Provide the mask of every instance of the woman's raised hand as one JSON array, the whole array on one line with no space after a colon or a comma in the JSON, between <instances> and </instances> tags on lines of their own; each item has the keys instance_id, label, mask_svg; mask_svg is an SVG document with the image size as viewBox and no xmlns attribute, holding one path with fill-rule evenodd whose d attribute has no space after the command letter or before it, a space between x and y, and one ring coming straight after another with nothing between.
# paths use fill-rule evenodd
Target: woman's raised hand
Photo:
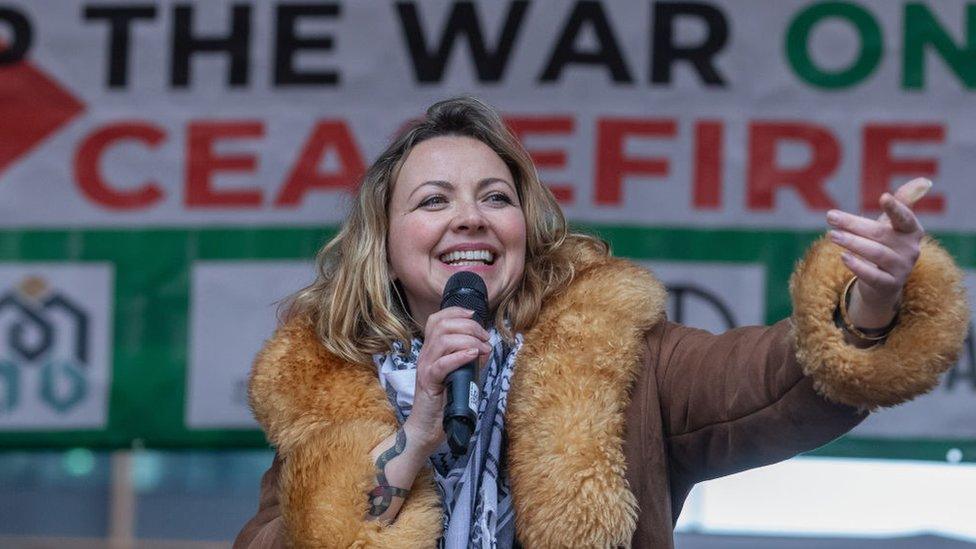
<instances>
[{"instance_id":1,"label":"woman's raised hand","mask_svg":"<svg viewBox=\"0 0 976 549\"><path fill-rule=\"evenodd\" d=\"M863 328L880 328L889 324L897 311L903 288L919 256L920 244L925 232L910 207L928 191L933 183L925 178L917 178L899 187L894 195L885 192L879 200L884 213L876 220L833 209L827 213L827 222L831 227L829 239L846 249L842 256L843 263L859 278L852 291L849 318L857 326Z\"/></svg>"},{"instance_id":2,"label":"woman's raised hand","mask_svg":"<svg viewBox=\"0 0 976 549\"><path fill-rule=\"evenodd\" d=\"M404 425L408 436L418 437L421 442L433 452L445 438L442 425L446 398L444 385L446 376L461 366L479 357L481 362L488 357L491 351L488 332L472 319L473 312L459 307L450 307L430 315L427 320L423 347L418 358L414 397L411 413Z\"/></svg>"}]
</instances>

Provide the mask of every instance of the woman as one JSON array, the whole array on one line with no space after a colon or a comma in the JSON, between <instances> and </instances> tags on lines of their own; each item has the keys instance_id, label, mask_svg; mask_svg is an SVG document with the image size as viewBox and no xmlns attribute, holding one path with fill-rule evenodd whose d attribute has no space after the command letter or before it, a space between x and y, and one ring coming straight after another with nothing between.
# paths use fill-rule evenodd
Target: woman
<instances>
[{"instance_id":1,"label":"woman","mask_svg":"<svg viewBox=\"0 0 976 549\"><path fill-rule=\"evenodd\" d=\"M558 205L540 183L530 159L493 110L476 99L460 98L436 103L390 145L364 176L358 199L341 231L318 255L318 280L292 298L283 324L257 357L249 384L252 409L278 454L263 481L259 511L238 536L235 547L376 547L471 546L582 547L671 547L673 524L693 483L776 461L822 445L852 428L873 408L898 404L932 388L959 351L968 317L960 273L949 256L925 235L908 206L926 187L915 181L880 199L886 215L877 221L830 211L831 236L813 245L791 279L794 316L769 327L738 328L717 336L665 320L666 290L649 272L611 256L600 240L569 232ZM478 425L468 455L455 459L443 443L444 376L476 356L483 365ZM459 270L473 270L485 279L493 322L485 331L461 308L438 309L446 279Z\"/></svg>"}]
</instances>

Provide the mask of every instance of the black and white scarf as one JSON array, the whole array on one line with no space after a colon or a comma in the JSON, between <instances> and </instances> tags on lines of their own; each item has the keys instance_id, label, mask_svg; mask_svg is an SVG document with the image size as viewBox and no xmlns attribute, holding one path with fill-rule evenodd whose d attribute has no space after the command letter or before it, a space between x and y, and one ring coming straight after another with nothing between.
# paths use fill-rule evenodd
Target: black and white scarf
<instances>
[{"instance_id":1,"label":"black and white scarf","mask_svg":"<svg viewBox=\"0 0 976 549\"><path fill-rule=\"evenodd\" d=\"M504 413L516 356L522 344L522 335L518 334L509 346L493 327L490 331L490 341L493 351L480 375L481 393L475 429L467 453L455 458L445 441L430 458L435 480L442 499L444 511L444 533L438 545L442 549L479 548L511 548L514 543L515 523L505 457ZM422 344L419 339L413 339L409 352L405 352L400 342L394 343L391 353L374 355L374 362L378 369L380 382L396 412L400 425L411 413L415 385L416 363Z\"/></svg>"}]
</instances>

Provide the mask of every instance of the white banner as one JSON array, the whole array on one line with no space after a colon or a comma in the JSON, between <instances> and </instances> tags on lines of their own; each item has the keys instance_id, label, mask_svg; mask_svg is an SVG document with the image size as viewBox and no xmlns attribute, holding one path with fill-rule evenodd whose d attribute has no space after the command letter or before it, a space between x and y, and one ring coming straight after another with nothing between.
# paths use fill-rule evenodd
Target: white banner
<instances>
[{"instance_id":1,"label":"white banner","mask_svg":"<svg viewBox=\"0 0 976 549\"><path fill-rule=\"evenodd\" d=\"M465 92L481 96L503 111L534 153L545 181L557 191L571 220L661 226L820 228L827 208L874 211L881 192L920 174L935 180L936 188L918 207L927 228L972 231L976 187L970 184L976 140L976 70L971 6L964 1L916 2L882 0L848 3L729 0L701 2L323 2L304 4L217 1L101 4L76 0L57 2L13 2L0 16L10 46L0 63L0 227L248 225L289 225L338 222L357 178L397 129L436 100Z\"/></svg>"},{"instance_id":2,"label":"white banner","mask_svg":"<svg viewBox=\"0 0 976 549\"><path fill-rule=\"evenodd\" d=\"M648 263L671 288L670 318L715 332L788 314L788 271L812 233L826 230L825 213L833 207L875 216L880 194L920 175L936 185L915 207L925 228L940 235L965 268L976 268L976 185L972 184L976 155L976 6L965 0L866 0L855 2L745 0L669 1L359 1L355 2L15 0L0 7L0 289L24 310L0 310L0 427L7 445L76 443L69 432L44 438L46 430L104 427L94 444L119 445L136 439L167 446L260 444L246 405L245 378L254 354L275 325L274 302L308 283L315 250L342 220L361 175L397 131L438 99L473 94L496 106L525 145L571 221L593 226L623 254ZM936 391L906 406L874 415L855 432L866 437L952 439L975 438L976 361L971 336L960 362ZM64 296L88 316L87 367L65 366L70 348L38 354L47 333L69 334L75 317L25 313L44 292ZM34 276L29 274L38 260L51 262ZM109 400L111 369L120 374Z\"/></svg>"}]
</instances>

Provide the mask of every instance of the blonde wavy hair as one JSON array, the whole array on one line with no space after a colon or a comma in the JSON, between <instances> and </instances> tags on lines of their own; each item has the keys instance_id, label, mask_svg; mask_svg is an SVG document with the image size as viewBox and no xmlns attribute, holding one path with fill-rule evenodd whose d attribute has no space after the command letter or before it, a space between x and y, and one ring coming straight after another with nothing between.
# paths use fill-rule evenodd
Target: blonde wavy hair
<instances>
[{"instance_id":1,"label":"blonde wavy hair","mask_svg":"<svg viewBox=\"0 0 976 549\"><path fill-rule=\"evenodd\" d=\"M494 326L506 339L533 326L544 301L566 287L573 277L576 256L584 250L609 255L608 245L589 235L569 232L564 216L553 195L541 182L529 155L492 107L474 97L459 97L438 102L428 109L424 118L410 123L393 141L365 173L350 213L336 236L321 248L316 257L317 275L315 281L284 302L284 318L288 320L299 317L314 325L323 344L330 352L350 362L367 363L375 353L388 352L394 340L409 342L411 337L422 333L424 327L414 323L402 299L402 293L390 275L387 251L388 207L400 168L414 146L423 141L440 136L467 136L485 143L504 161L511 172L526 222L526 256L521 282L498 301L493 320Z\"/></svg>"}]
</instances>

